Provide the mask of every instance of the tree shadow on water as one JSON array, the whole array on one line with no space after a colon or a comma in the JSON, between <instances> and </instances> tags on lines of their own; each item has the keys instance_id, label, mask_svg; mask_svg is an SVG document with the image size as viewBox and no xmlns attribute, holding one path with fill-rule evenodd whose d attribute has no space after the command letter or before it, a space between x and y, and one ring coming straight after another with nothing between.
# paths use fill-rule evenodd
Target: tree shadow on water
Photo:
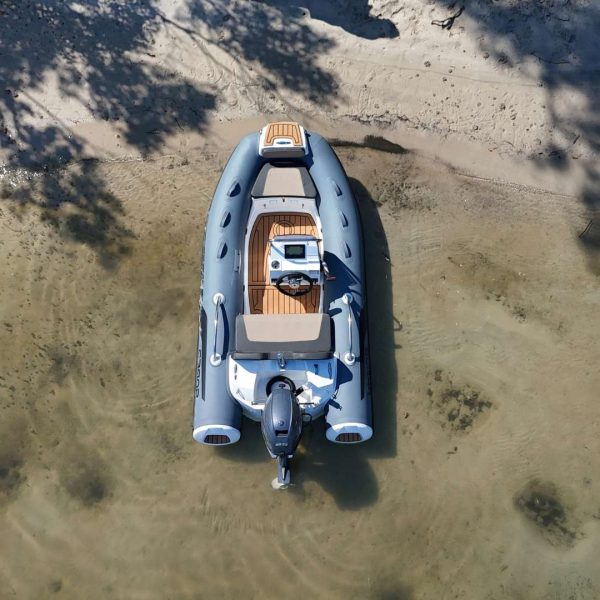
<instances>
[{"instance_id":1,"label":"tree shadow on water","mask_svg":"<svg viewBox=\"0 0 600 600\"><path fill-rule=\"evenodd\" d=\"M545 110L551 129L547 139L541 141L540 147L528 156L539 169L557 171L569 178L578 169L583 171L585 180L578 194L583 205L582 224L589 225L582 236L580 231L573 231L573 236L586 256L589 270L600 277L600 168L597 157L600 152L600 118L597 99L600 93L600 63L598 59L598 31L600 27L600 3L586 0L537 0L533 2L515 2L511 0L486 0L477 2L466 2L461 20L471 21L471 33L476 36L481 50L507 74L515 67L532 77L545 92ZM435 0L449 10L457 3L452 0Z\"/></svg>"},{"instance_id":2,"label":"tree shadow on water","mask_svg":"<svg viewBox=\"0 0 600 600\"><path fill-rule=\"evenodd\" d=\"M9 175L0 188L0 205L4 204L13 216L21 220L32 211L62 239L87 246L95 251L99 262L105 269L111 270L117 266L119 260L131 252L130 242L136 237L123 221L125 211L122 201L106 187L103 176L99 171L99 162L93 159L84 159L68 168L61 168L40 172L20 172L15 178L17 183L12 183Z\"/></svg>"},{"instance_id":3,"label":"tree shadow on water","mask_svg":"<svg viewBox=\"0 0 600 600\"><path fill-rule=\"evenodd\" d=\"M122 217L125 213L122 201L106 188L102 175L98 172L99 162L90 158L81 161L68 170L58 169L44 174L35 187L29 186L11 192L10 188L3 189L4 200L11 201L10 208L17 214L25 207L35 206L39 213L41 221L51 226L63 239L88 246L96 252L100 264L107 270L111 270L117 266L119 260L131 252L130 242L135 237L132 231L123 224Z\"/></svg>"}]
</instances>

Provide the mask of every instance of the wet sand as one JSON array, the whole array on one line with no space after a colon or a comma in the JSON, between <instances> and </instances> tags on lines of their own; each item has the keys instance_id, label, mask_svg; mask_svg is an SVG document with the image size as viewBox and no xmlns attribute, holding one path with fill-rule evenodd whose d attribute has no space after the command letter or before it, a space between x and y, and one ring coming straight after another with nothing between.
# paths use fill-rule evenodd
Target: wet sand
<instances>
[{"instance_id":1,"label":"wet sand","mask_svg":"<svg viewBox=\"0 0 600 600\"><path fill-rule=\"evenodd\" d=\"M597 255L581 235L589 221L584 205L576 198L460 175L439 162L373 139L367 145L339 143L337 147L360 203L366 241L376 437L364 446L346 449L327 444L321 422L307 430L293 468L295 486L282 494L270 489L275 467L265 452L257 425L246 420L240 444L216 451L192 443L191 424L200 258L204 217L228 151L198 152L146 161L83 162L45 173L9 172L3 179L0 221L0 393L2 413L0 443L0 596L8 598L273 598L277 597L358 598L597 598L600 594L597 558L600 548L600 409L598 404L600 333Z\"/></svg>"}]
</instances>

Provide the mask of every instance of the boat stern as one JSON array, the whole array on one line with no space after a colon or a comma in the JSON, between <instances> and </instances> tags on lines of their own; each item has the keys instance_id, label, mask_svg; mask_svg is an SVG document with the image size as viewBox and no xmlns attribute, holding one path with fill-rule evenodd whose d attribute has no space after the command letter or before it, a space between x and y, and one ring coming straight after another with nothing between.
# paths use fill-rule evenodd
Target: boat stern
<instances>
[{"instance_id":1,"label":"boat stern","mask_svg":"<svg viewBox=\"0 0 600 600\"><path fill-rule=\"evenodd\" d=\"M193 439L197 442L205 445L209 445L213 446L218 445L228 445L236 443L240 438L240 431L233 427L226 425L216 425L210 424L197 427L193 430Z\"/></svg>"}]
</instances>

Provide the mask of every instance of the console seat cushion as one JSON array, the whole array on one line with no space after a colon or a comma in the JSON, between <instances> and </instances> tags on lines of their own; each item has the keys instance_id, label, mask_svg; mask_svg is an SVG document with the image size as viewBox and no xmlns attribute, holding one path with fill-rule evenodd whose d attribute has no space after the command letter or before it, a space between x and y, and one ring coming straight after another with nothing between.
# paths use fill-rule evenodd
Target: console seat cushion
<instances>
[{"instance_id":1,"label":"console seat cushion","mask_svg":"<svg viewBox=\"0 0 600 600\"><path fill-rule=\"evenodd\" d=\"M254 314L238 315L236 319L235 346L235 358L254 358L258 359L275 358L280 354L286 359L317 359L328 358L332 356L332 346L331 325L329 315L320 313L306 313L302 314Z\"/></svg>"}]
</instances>

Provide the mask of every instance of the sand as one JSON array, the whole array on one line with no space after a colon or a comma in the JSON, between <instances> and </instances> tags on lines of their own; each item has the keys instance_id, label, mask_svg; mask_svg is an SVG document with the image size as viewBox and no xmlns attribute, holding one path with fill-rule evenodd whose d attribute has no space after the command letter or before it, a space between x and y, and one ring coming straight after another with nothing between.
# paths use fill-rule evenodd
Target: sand
<instances>
[{"instance_id":1,"label":"sand","mask_svg":"<svg viewBox=\"0 0 600 600\"><path fill-rule=\"evenodd\" d=\"M430 24L459 10L441 2L318 3L309 1L301 8L282 1L185 4L182 0L122 5L5 3L0 6L2 161L0 192L0 598L285 598L308 594L317 598L561 598L592 599L600 596L597 556L600 551L600 424L599 216L597 202L598 114L592 102L599 83L592 42L599 11L592 2L481 3L466 7L449 31ZM281 116L298 119L333 140L359 200L365 234L371 314L375 439L349 450L326 443L321 422L307 430L293 467L295 486L280 494L270 488L274 470L256 425L246 421L240 444L214 451L190 440L202 230L212 193L230 150L243 134Z\"/></svg>"}]
</instances>

